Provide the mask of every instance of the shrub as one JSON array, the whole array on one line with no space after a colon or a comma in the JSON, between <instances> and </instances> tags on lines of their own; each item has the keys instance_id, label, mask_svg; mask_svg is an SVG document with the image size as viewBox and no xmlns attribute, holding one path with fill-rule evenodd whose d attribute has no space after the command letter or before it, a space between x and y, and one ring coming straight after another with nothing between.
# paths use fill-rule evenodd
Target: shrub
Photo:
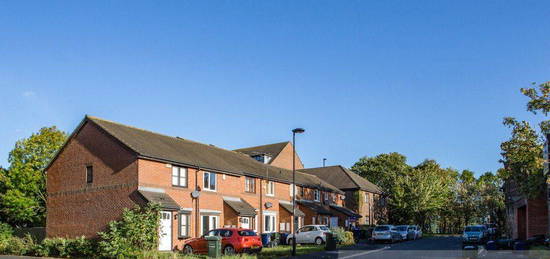
<instances>
[{"instance_id":1,"label":"shrub","mask_svg":"<svg viewBox=\"0 0 550 259\"><path fill-rule=\"evenodd\" d=\"M51 238L43 240L41 244L37 246L34 253L39 256L47 257L51 256L58 257L89 257L95 255L95 242L84 237L79 237L74 239L56 238Z\"/></svg>"},{"instance_id":2,"label":"shrub","mask_svg":"<svg viewBox=\"0 0 550 259\"><path fill-rule=\"evenodd\" d=\"M0 240L6 238L10 237L12 236L14 231L12 227L8 224L6 223L0 222Z\"/></svg>"},{"instance_id":3,"label":"shrub","mask_svg":"<svg viewBox=\"0 0 550 259\"><path fill-rule=\"evenodd\" d=\"M0 254L19 255L23 255L32 254L35 248L36 248L36 244L34 240L30 235L26 235L25 237L21 238L13 236L4 235L0 241Z\"/></svg>"},{"instance_id":4,"label":"shrub","mask_svg":"<svg viewBox=\"0 0 550 259\"><path fill-rule=\"evenodd\" d=\"M149 204L143 208L137 206L133 209L125 209L121 220L117 221L112 221L109 223L106 231L98 233L101 239L99 243L100 255L106 257L134 257L145 251L156 250L158 246L158 230L160 222L160 206L157 204Z\"/></svg>"},{"instance_id":5,"label":"shrub","mask_svg":"<svg viewBox=\"0 0 550 259\"><path fill-rule=\"evenodd\" d=\"M341 242L342 245L354 245L355 243L353 232L347 231L344 232L344 237L342 241Z\"/></svg>"}]
</instances>

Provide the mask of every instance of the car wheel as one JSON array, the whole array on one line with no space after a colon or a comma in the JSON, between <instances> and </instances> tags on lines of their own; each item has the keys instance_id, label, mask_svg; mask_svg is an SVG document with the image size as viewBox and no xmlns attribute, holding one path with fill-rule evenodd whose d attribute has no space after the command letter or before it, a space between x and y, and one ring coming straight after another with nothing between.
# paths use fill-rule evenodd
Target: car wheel
<instances>
[{"instance_id":1,"label":"car wheel","mask_svg":"<svg viewBox=\"0 0 550 259\"><path fill-rule=\"evenodd\" d=\"M186 254L193 254L193 248L189 245L185 245L184 248L183 252Z\"/></svg>"},{"instance_id":2,"label":"car wheel","mask_svg":"<svg viewBox=\"0 0 550 259\"><path fill-rule=\"evenodd\" d=\"M229 245L225 247L223 251L224 255L231 255L235 254L235 250L233 246Z\"/></svg>"},{"instance_id":3,"label":"car wheel","mask_svg":"<svg viewBox=\"0 0 550 259\"><path fill-rule=\"evenodd\" d=\"M323 241L321 237L317 237L315 240L315 244L318 245L324 244L323 243Z\"/></svg>"}]
</instances>

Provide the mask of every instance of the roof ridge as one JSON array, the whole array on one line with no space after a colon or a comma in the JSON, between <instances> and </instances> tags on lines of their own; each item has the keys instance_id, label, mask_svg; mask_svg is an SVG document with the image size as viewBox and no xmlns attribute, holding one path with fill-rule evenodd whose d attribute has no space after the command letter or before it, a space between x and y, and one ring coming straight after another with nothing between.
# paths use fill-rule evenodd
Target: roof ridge
<instances>
[{"instance_id":1,"label":"roof ridge","mask_svg":"<svg viewBox=\"0 0 550 259\"><path fill-rule=\"evenodd\" d=\"M223 148L214 145L202 143L197 141L192 140L176 136L176 137L152 131L125 124L113 121L100 118L95 116L87 115L86 116L86 117L93 120L93 119L102 121L115 124L121 126L138 130L170 138L175 139L179 141L186 141L201 145L210 148L218 149L220 150L227 151L240 155L244 155L242 156L248 157L248 155L236 151ZM121 140L124 144L135 150L136 149L132 147L126 143L125 143ZM253 159L251 159L259 163L261 162L259 162ZM109 132L110 134L114 136L115 135ZM117 139L121 139L118 136Z\"/></svg>"},{"instance_id":2,"label":"roof ridge","mask_svg":"<svg viewBox=\"0 0 550 259\"><path fill-rule=\"evenodd\" d=\"M345 173L357 187L360 187L359 183L357 183L357 182L349 173L347 169L340 165L338 165Z\"/></svg>"},{"instance_id":3,"label":"roof ridge","mask_svg":"<svg viewBox=\"0 0 550 259\"><path fill-rule=\"evenodd\" d=\"M282 141L284 142L279 142L275 143L267 144L255 146L247 147L235 149L232 151L235 151L247 149L252 149L262 147L270 146L274 145L285 144L290 143L290 141Z\"/></svg>"},{"instance_id":4,"label":"roof ridge","mask_svg":"<svg viewBox=\"0 0 550 259\"><path fill-rule=\"evenodd\" d=\"M304 171L306 170L310 170L311 168L311 170L315 169L326 168L337 167L341 167L341 165L332 165L330 166L313 167L309 168L297 169L298 170Z\"/></svg>"}]
</instances>

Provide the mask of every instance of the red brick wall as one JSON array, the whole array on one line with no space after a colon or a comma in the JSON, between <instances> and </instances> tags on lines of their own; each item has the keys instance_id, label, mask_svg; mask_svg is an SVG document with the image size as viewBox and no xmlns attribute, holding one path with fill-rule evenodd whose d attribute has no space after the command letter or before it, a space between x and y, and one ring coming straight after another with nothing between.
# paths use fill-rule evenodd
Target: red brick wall
<instances>
[{"instance_id":1,"label":"red brick wall","mask_svg":"<svg viewBox=\"0 0 550 259\"><path fill-rule=\"evenodd\" d=\"M292 170L292 156L293 152L291 143L285 146L285 147L270 163L271 165ZM298 169L303 169L304 167L302 162L297 153L296 152L295 168Z\"/></svg>"},{"instance_id":2,"label":"red brick wall","mask_svg":"<svg viewBox=\"0 0 550 259\"><path fill-rule=\"evenodd\" d=\"M48 237L72 237L84 235L91 237L95 236L98 231L103 231L109 221L118 219L122 212L123 208L135 206L129 195L137 189L137 167L135 156L113 139L105 134L93 124L88 122L83 126L78 134L72 138L47 171L47 210L46 231ZM93 183L87 185L85 175L87 165L93 166Z\"/></svg>"},{"instance_id":3,"label":"red brick wall","mask_svg":"<svg viewBox=\"0 0 550 259\"><path fill-rule=\"evenodd\" d=\"M544 196L535 199L529 200L527 204L527 238L531 237L535 235L546 235L548 231L548 211L547 202Z\"/></svg>"}]
</instances>

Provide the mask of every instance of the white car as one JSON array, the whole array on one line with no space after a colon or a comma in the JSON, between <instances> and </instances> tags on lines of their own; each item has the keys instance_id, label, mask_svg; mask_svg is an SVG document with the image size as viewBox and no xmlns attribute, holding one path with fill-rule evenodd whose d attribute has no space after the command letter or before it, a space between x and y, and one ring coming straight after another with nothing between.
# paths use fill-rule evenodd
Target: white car
<instances>
[{"instance_id":1,"label":"white car","mask_svg":"<svg viewBox=\"0 0 550 259\"><path fill-rule=\"evenodd\" d=\"M409 225L409 235L410 233L409 239L411 239L415 240L421 238L422 238L422 231L420 227L416 225Z\"/></svg>"},{"instance_id":2,"label":"white car","mask_svg":"<svg viewBox=\"0 0 550 259\"><path fill-rule=\"evenodd\" d=\"M326 242L326 233L330 231L328 227L324 225L307 225L297 230L296 236L296 244L313 244L320 245ZM294 240L294 235L290 234L287 238L287 243L291 245Z\"/></svg>"},{"instance_id":3,"label":"white car","mask_svg":"<svg viewBox=\"0 0 550 259\"><path fill-rule=\"evenodd\" d=\"M374 228L373 232L372 237L374 241L388 241L392 243L402 240L402 236L398 233L396 228L392 225L379 225Z\"/></svg>"},{"instance_id":4,"label":"white car","mask_svg":"<svg viewBox=\"0 0 550 259\"><path fill-rule=\"evenodd\" d=\"M396 228L397 232L401 235L401 239L404 240L408 240L410 235L409 230L409 226L407 225L400 225L396 226Z\"/></svg>"}]
</instances>

